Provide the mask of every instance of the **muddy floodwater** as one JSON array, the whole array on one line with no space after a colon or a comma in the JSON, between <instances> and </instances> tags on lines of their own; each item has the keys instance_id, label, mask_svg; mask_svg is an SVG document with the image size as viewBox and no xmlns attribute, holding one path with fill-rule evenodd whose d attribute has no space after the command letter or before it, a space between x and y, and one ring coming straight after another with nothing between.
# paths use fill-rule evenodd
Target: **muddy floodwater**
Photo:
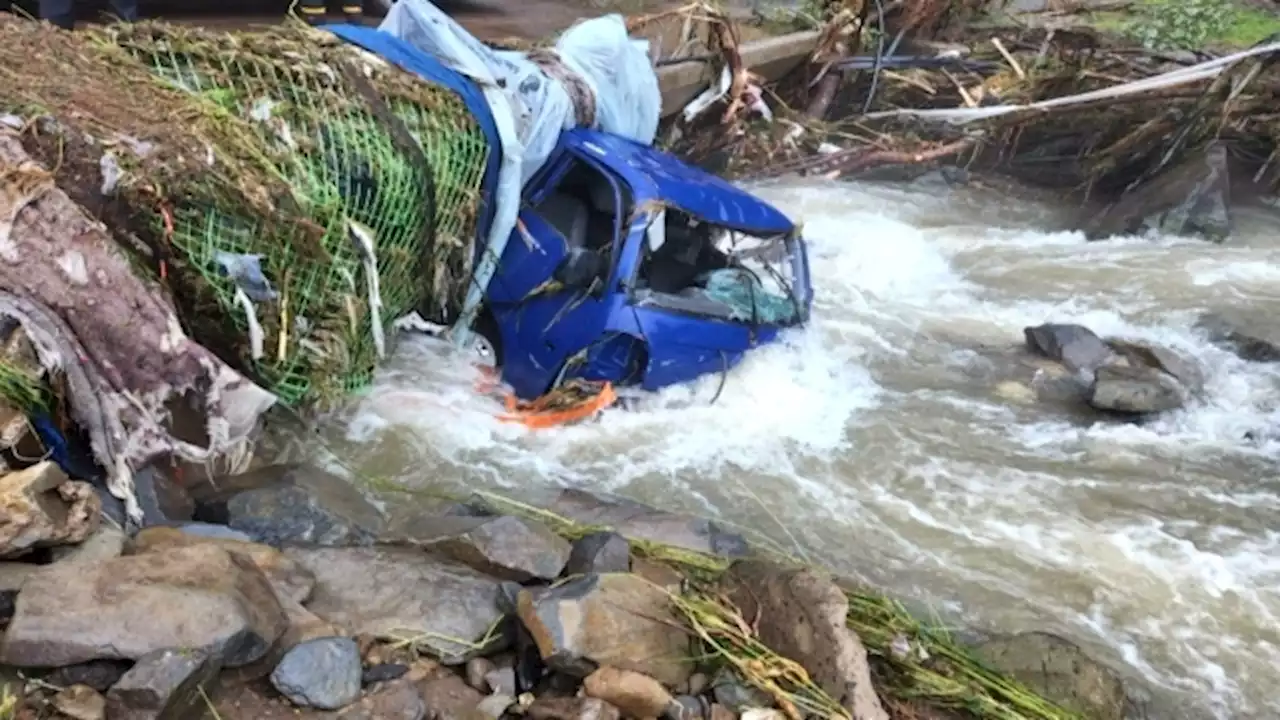
<instances>
[{"instance_id":1,"label":"muddy floodwater","mask_svg":"<svg viewBox=\"0 0 1280 720\"><path fill-rule=\"evenodd\" d=\"M668 391L642 410L609 412L596 424L533 433L496 421L496 402L474 393L475 369L427 339L407 340L364 401L323 428L327 449L356 475L416 488L493 488L534 499L551 486L573 486L622 494L663 507L715 516L760 531L814 559L928 607L959 626L1011 631L1043 628L1072 638L1131 677L1153 697L1151 717L1280 718L1280 483L1276 479L1280 367L1244 361L1210 344L1193 326L1202 311L1238 307L1280 312L1280 223L1261 210L1240 210L1237 235L1224 247L1177 237L1088 243L1046 205L986 190L929 183L891 187L797 181L757 189L806 225L817 294L813 323L781 344L761 350L731 374L715 405L709 405L721 379ZM1060 413L1020 392L1003 377L996 351L1021 342L1023 327L1048 321L1081 323L1104 335L1157 342L1198 360L1208 378L1205 397L1142 426Z\"/></svg>"}]
</instances>

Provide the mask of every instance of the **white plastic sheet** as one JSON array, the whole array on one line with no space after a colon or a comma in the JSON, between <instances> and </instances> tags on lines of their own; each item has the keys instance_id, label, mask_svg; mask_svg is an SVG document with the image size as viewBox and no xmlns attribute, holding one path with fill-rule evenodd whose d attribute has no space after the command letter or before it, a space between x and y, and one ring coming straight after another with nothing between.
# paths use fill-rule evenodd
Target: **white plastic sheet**
<instances>
[{"instance_id":1,"label":"white plastic sheet","mask_svg":"<svg viewBox=\"0 0 1280 720\"><path fill-rule=\"evenodd\" d=\"M482 258L454 333L454 340L463 345L470 339L467 331L515 223L523 185L543 166L556 146L561 132L578 124L570 92L520 52L496 51L484 45L428 0L400 0L393 5L379 28L438 58L444 65L475 80L482 88L500 133L502 158L495 201L495 215L487 246L489 250ZM562 64L582 78L594 96L596 128L651 145L660 119L661 96L647 41L630 39L621 15L611 15L582 22L563 33L554 47Z\"/></svg>"}]
</instances>

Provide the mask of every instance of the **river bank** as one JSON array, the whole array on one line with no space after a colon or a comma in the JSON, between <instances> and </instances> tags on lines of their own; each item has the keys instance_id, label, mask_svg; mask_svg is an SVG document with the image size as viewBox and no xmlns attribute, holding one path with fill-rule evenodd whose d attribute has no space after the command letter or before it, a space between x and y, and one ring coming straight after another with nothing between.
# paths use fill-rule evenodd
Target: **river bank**
<instances>
[{"instance_id":1,"label":"river bank","mask_svg":"<svg viewBox=\"0 0 1280 720\"><path fill-rule=\"evenodd\" d=\"M895 718L1122 718L1129 701L1118 677L1065 641L1043 634L985 637L967 633L967 649L942 628L922 623L891 599L796 562L717 523L573 490L562 491L545 510L482 492L459 504L390 488L400 501L380 509L345 479L303 465L271 466L209 484L182 485L157 476L149 482L148 518L159 522L129 537L110 521L99 523L100 496L47 462L0 479L10 516L0 554L24 558L0 563L4 635L0 650L7 718L255 718L589 718Z\"/></svg>"}]
</instances>

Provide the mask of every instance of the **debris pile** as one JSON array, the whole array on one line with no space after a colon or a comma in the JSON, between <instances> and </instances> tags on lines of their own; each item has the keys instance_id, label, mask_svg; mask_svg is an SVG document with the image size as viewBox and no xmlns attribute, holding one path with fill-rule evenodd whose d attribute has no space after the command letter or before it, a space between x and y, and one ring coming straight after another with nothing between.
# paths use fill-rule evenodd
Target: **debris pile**
<instances>
[{"instance_id":1,"label":"debris pile","mask_svg":"<svg viewBox=\"0 0 1280 720\"><path fill-rule=\"evenodd\" d=\"M905 176L944 164L1006 174L1031 184L1071 192L1076 199L1110 202L1135 193L1156 179L1190 163L1194 177L1178 186L1227 183L1213 174L1229 158L1234 175L1263 194L1280 189L1277 149L1280 145L1280 71L1275 68L1280 46L1275 37L1247 50L1217 58L1205 54L1150 52L1123 38L1065 22L1056 27L1002 26L988 19L981 35L944 34L970 43L940 43L913 16L919 3L907 2L886 29L872 5L830 9L814 54L800 69L763 89L730 42L715 47L731 81L723 84L714 110L683 116L667 136L671 149L700 161L727 157L726 171L737 176L765 177L796 173L851 177L892 166ZM1131 231L1145 219L1121 209L1094 229L1097 234ZM1222 228L1198 226L1189 228L1217 240ZM750 98L763 94L768 99L764 110L754 110ZM1194 206L1206 198L1202 196L1163 204ZM721 37L733 32L727 18L719 21Z\"/></svg>"}]
</instances>

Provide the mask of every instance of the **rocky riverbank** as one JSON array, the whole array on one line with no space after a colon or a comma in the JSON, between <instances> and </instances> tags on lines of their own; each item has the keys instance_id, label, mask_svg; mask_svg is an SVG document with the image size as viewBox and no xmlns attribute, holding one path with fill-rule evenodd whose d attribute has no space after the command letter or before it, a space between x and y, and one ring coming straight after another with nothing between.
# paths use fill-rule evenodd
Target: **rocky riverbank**
<instances>
[{"instance_id":1,"label":"rocky riverbank","mask_svg":"<svg viewBox=\"0 0 1280 720\"><path fill-rule=\"evenodd\" d=\"M272 466L212 482L183 482L152 474L145 488L151 525L129 536L101 511L101 493L45 462L0 478L0 498L7 512L0 524L0 718L140 719L249 718L529 718L546 720L790 718L1122 718L1128 701L1118 678L1064 641L1042 634L982 638L967 649L910 617L898 604L818 570L802 567L711 521L661 512L635 503L566 489L546 510L480 494L462 503L434 505L403 496L384 510L345 480L307 465Z\"/></svg>"}]
</instances>

